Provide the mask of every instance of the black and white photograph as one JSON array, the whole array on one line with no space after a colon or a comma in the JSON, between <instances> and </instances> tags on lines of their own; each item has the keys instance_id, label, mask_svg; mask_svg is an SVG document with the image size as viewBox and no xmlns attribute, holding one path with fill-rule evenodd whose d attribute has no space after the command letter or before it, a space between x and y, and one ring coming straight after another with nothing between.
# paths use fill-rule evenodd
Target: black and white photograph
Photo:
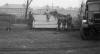
<instances>
[{"instance_id":1,"label":"black and white photograph","mask_svg":"<svg viewBox=\"0 0 100 54\"><path fill-rule=\"evenodd\" d=\"M100 0L0 0L0 54L100 54Z\"/></svg>"}]
</instances>

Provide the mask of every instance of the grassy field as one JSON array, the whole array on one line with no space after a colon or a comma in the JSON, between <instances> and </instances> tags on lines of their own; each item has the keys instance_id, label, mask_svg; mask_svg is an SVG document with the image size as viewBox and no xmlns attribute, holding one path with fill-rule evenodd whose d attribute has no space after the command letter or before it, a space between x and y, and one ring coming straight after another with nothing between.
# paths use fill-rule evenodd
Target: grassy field
<instances>
[{"instance_id":1,"label":"grassy field","mask_svg":"<svg viewBox=\"0 0 100 54\"><path fill-rule=\"evenodd\" d=\"M53 35L54 30L53 32L43 31L44 32L40 31L35 32L27 30L25 31L10 31L12 32L2 31L0 33L0 48L39 48L43 47L41 48L46 47L48 46L46 45L41 44L42 42L46 42L55 40L56 36L57 35ZM53 38L53 36L54 36L54 37Z\"/></svg>"}]
</instances>

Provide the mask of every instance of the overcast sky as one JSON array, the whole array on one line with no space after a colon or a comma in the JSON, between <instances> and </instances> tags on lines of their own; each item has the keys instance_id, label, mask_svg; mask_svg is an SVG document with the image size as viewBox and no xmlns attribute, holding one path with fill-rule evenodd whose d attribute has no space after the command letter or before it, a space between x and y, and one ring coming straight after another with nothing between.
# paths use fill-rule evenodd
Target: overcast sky
<instances>
[{"instance_id":1,"label":"overcast sky","mask_svg":"<svg viewBox=\"0 0 100 54\"><path fill-rule=\"evenodd\" d=\"M53 0L53 5L55 6L59 6L64 8L71 7L79 7L81 3L82 0L57 0ZM52 5L52 0L33 0L32 5L31 3L31 7L32 7L36 6L34 7L38 6L41 7L47 5L53 6ZM2 5L6 3L13 4L21 4L25 3L25 0L0 0L0 5ZM86 0L83 0L84 1Z\"/></svg>"}]
</instances>

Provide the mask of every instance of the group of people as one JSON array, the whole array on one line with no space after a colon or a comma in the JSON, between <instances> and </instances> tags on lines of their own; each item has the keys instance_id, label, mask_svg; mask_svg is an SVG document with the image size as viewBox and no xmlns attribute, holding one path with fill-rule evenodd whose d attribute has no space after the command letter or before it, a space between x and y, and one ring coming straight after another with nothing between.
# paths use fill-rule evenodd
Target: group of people
<instances>
[{"instance_id":1,"label":"group of people","mask_svg":"<svg viewBox=\"0 0 100 54\"><path fill-rule=\"evenodd\" d=\"M73 25L72 24L72 18L70 14L65 15L61 14L56 11L51 12L49 13L54 16L55 19L56 17L57 21L57 26L58 24L57 29L60 30L66 30L66 28L67 26L67 30L70 31L71 31Z\"/></svg>"},{"instance_id":2,"label":"group of people","mask_svg":"<svg viewBox=\"0 0 100 54\"><path fill-rule=\"evenodd\" d=\"M72 27L72 18L70 14L66 15L68 16L63 16L60 18L59 18L57 23L58 25L58 30L66 30L66 27L68 31L70 31Z\"/></svg>"}]
</instances>

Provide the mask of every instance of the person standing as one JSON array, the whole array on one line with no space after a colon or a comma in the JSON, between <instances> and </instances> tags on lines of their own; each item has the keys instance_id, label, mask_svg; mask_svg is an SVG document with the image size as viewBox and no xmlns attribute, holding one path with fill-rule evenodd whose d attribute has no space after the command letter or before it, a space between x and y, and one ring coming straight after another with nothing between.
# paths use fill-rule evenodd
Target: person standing
<instances>
[{"instance_id":1,"label":"person standing","mask_svg":"<svg viewBox=\"0 0 100 54\"><path fill-rule=\"evenodd\" d=\"M68 14L67 17L68 17L67 21L67 25L68 31L71 31L72 27L72 18L70 14Z\"/></svg>"},{"instance_id":2,"label":"person standing","mask_svg":"<svg viewBox=\"0 0 100 54\"><path fill-rule=\"evenodd\" d=\"M31 29L32 30L33 25L33 21L35 21L35 20L31 11L29 13L28 25L30 30Z\"/></svg>"},{"instance_id":3,"label":"person standing","mask_svg":"<svg viewBox=\"0 0 100 54\"><path fill-rule=\"evenodd\" d=\"M62 21L61 18L58 18L57 24L58 26L57 25L59 31L61 29L61 25Z\"/></svg>"},{"instance_id":4,"label":"person standing","mask_svg":"<svg viewBox=\"0 0 100 54\"><path fill-rule=\"evenodd\" d=\"M65 16L63 16L62 19L62 29L65 30L66 28L67 20Z\"/></svg>"},{"instance_id":5,"label":"person standing","mask_svg":"<svg viewBox=\"0 0 100 54\"><path fill-rule=\"evenodd\" d=\"M47 22L49 22L50 21L49 12L47 9L46 11L45 15L46 13Z\"/></svg>"}]
</instances>

